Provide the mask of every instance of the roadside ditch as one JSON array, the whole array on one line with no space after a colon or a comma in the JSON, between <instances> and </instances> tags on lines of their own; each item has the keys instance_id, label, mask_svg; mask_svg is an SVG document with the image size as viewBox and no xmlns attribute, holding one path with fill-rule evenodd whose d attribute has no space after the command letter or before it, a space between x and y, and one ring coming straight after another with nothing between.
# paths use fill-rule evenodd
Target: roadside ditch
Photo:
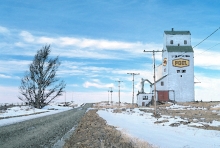
<instances>
[{"instance_id":1,"label":"roadside ditch","mask_svg":"<svg viewBox=\"0 0 220 148\"><path fill-rule=\"evenodd\" d=\"M72 136L66 142L63 148L151 148L153 147L149 144L143 141L138 141L137 139L133 139L124 133L116 129L116 127L107 124L105 120L100 117L99 116L96 112L99 110L97 109L92 109L87 112L84 116L79 123Z\"/></svg>"}]
</instances>

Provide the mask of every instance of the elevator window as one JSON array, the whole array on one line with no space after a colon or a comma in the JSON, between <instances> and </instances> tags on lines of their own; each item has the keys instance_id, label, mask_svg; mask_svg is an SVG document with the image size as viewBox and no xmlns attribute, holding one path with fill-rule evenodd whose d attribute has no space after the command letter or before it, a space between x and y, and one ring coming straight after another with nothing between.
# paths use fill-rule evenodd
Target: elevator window
<instances>
[{"instance_id":1,"label":"elevator window","mask_svg":"<svg viewBox=\"0 0 220 148\"><path fill-rule=\"evenodd\" d=\"M173 40L170 40L170 44L173 44Z\"/></svg>"}]
</instances>

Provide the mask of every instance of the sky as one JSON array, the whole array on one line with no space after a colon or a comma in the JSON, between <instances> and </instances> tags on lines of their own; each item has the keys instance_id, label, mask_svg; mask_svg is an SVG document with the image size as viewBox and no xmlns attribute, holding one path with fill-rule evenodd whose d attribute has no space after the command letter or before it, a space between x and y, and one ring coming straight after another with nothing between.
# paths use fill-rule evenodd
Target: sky
<instances>
[{"instance_id":1,"label":"sky","mask_svg":"<svg viewBox=\"0 0 220 148\"><path fill-rule=\"evenodd\" d=\"M0 1L0 102L18 102L19 90L21 79L28 70L28 67L37 51L46 45L51 45L51 58L58 56L61 63L58 72L58 77L66 82L65 94L57 100L70 100L74 101L78 100L86 102L102 101L106 101L111 98L108 92L111 86L113 90L112 97L112 101L118 101L118 81L124 81L120 83L120 97L122 102L131 102L132 98L132 76L126 73L140 73L140 75L136 75L134 80L135 90L135 95L140 88L140 82L141 78L153 80L152 54L143 52L143 50L162 50L163 46L163 31L172 29L182 31L190 31L192 46L196 45L216 30L216 32L203 42L194 48L195 76L195 81L200 82L195 84L195 100L203 100L214 101L219 100L220 93L219 89L220 83L219 75L220 69L220 50L220 29L217 30L220 26L220 1L216 0L211 1L187 0L181 1L169 0L165 1L161 0L114 0L110 1L106 0L84 0L80 1L74 0L51 0L45 1L41 0L35 1L24 0L20 1L6 0L8 1ZM156 56L156 65L161 64L162 57L159 52ZM145 92L149 92L149 86L145 83Z\"/></svg>"}]
</instances>

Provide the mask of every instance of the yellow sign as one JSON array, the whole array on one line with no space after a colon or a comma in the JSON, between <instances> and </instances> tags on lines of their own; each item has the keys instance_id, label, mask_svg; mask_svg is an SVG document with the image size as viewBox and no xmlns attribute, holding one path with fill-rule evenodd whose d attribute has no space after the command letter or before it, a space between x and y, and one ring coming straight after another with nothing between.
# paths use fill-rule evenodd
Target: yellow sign
<instances>
[{"instance_id":1,"label":"yellow sign","mask_svg":"<svg viewBox=\"0 0 220 148\"><path fill-rule=\"evenodd\" d=\"M189 60L180 58L181 59L176 59L172 61L173 66L176 67L180 67L180 68L189 66L190 64Z\"/></svg>"},{"instance_id":2,"label":"yellow sign","mask_svg":"<svg viewBox=\"0 0 220 148\"><path fill-rule=\"evenodd\" d=\"M163 62L163 66L166 66L167 64L167 58L164 58Z\"/></svg>"}]
</instances>

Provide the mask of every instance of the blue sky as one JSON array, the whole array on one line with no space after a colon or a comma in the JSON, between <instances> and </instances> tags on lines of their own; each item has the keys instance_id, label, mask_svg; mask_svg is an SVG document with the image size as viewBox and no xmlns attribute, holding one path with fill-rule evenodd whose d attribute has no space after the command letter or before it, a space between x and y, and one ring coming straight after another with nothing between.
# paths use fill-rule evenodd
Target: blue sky
<instances>
[{"instance_id":1,"label":"blue sky","mask_svg":"<svg viewBox=\"0 0 220 148\"><path fill-rule=\"evenodd\" d=\"M0 102L18 102L17 96L19 95L18 88L20 85L20 81L32 60L37 50L46 44L50 44L52 49L51 56L54 57L58 55L62 63L58 72L60 78L64 80L67 84L66 91L67 100L81 100L86 101L107 100L109 87L114 87L113 100L118 101L118 83L114 81L121 80L121 95L122 101L131 101L132 83L132 76L126 74L129 72L136 72L141 74L135 77L135 93L139 88L139 83L141 78L147 78L152 80L152 54L143 53L143 50L161 50L163 46L163 34L164 30L187 30L191 32L192 47L194 46L220 27L220 2L216 0L211 1L190 1L186 0L182 1L169 0L165 1L159 0L114 0L110 1L86 0L78 1L74 0L56 1L45 1L41 0L35 1L27 1L29 0L18 1L8 0L0 3L0 15L1 13L0 25ZM194 49L195 55L195 80L203 83L196 84L195 95L196 100L219 100L220 93L218 89L220 85L219 73L220 67L220 45L215 45L220 43L220 30ZM157 54L156 58L158 66L161 62L161 55ZM146 92L149 88L146 83ZM60 99L64 99L63 95Z\"/></svg>"}]
</instances>

